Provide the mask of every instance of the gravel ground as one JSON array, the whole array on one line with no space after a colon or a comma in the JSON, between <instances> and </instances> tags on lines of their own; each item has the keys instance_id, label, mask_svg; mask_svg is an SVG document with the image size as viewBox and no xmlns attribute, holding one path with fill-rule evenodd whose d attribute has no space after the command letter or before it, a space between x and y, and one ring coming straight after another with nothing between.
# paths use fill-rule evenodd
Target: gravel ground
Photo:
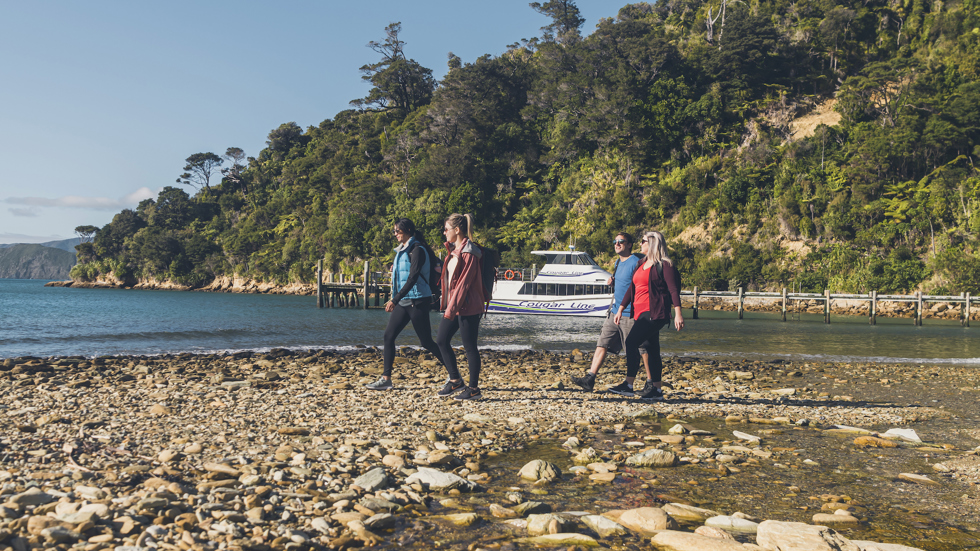
<instances>
[{"instance_id":1,"label":"gravel ground","mask_svg":"<svg viewBox=\"0 0 980 551\"><path fill-rule=\"evenodd\" d=\"M362 388L381 373L381 351L369 348L351 353L276 350L263 354L82 358L11 358L0 366L0 503L0 549L51 546L94 550L130 546L152 546L163 549L344 548L353 545L392 544L391 530L426 514L434 498L492 481L480 462L536 439L582 437L629 423L641 416L698 418L715 417L737 422L822 428L898 426L924 422L946 423L950 427L948 446L959 451L936 470L970 489L980 483L977 456L968 454L977 444L975 403L980 387L976 368L764 362L720 362L681 357L667 361L667 403L650 404L601 392L587 393L571 386L570 377L585 372L590 358L580 353L484 352L483 402L458 402L435 396L446 375L434 358L413 349L400 349L395 368L395 390L375 393ZM461 487L440 492L411 478L421 466L456 473ZM626 361L609 359L596 388L620 383ZM387 479L379 485L370 477L381 466Z\"/></svg>"}]
</instances>

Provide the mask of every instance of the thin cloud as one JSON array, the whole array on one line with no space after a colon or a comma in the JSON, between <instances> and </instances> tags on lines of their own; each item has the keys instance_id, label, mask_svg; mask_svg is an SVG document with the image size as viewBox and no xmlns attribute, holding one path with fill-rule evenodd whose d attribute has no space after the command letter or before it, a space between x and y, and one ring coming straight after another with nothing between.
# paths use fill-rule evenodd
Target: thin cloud
<instances>
[{"instance_id":1,"label":"thin cloud","mask_svg":"<svg viewBox=\"0 0 980 551\"><path fill-rule=\"evenodd\" d=\"M16 217L37 217L39 212L34 208L9 208L8 211Z\"/></svg>"},{"instance_id":2,"label":"thin cloud","mask_svg":"<svg viewBox=\"0 0 980 551\"><path fill-rule=\"evenodd\" d=\"M64 196L57 198L29 197L10 197L4 201L9 204L22 205L29 208L8 209L17 216L36 216L38 208L68 208L90 210L117 210L134 206L144 199L152 198L156 195L148 188L143 187L119 199L114 199L103 197Z\"/></svg>"}]
</instances>

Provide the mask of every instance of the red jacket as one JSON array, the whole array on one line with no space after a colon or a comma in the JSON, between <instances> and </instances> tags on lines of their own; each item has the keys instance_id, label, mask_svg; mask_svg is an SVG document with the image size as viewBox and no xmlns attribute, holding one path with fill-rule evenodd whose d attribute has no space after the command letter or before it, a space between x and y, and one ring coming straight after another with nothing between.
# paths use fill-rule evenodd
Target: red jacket
<instances>
[{"instance_id":1,"label":"red jacket","mask_svg":"<svg viewBox=\"0 0 980 551\"><path fill-rule=\"evenodd\" d=\"M672 319L671 313L664 298L669 295L672 301L672 306L681 306L680 296L681 284L679 273L670 262L666 261L662 263L664 282L660 278L655 265L649 269L649 311L651 319ZM635 295L635 283L631 283L621 303L621 308L631 304ZM637 272L645 265L645 258L638 266ZM631 308L631 317L635 317L636 308Z\"/></svg>"},{"instance_id":2,"label":"red jacket","mask_svg":"<svg viewBox=\"0 0 980 551\"><path fill-rule=\"evenodd\" d=\"M444 312L444 318L452 319L458 315L463 316L482 314L485 309L485 302L481 263L482 250L468 240L464 238L462 247L456 250L452 243L445 243L448 254L444 266L442 276L442 289L441 308ZM453 274L452 281L448 281L449 275L449 262L450 256L456 257L458 262Z\"/></svg>"}]
</instances>

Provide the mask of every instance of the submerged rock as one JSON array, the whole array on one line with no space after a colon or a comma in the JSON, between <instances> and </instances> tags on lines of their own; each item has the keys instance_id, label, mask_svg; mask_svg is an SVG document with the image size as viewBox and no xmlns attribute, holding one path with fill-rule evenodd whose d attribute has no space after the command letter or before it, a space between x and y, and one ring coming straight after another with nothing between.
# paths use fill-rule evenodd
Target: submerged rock
<instances>
[{"instance_id":1,"label":"submerged rock","mask_svg":"<svg viewBox=\"0 0 980 551\"><path fill-rule=\"evenodd\" d=\"M522 467L519 474L521 478L529 481L548 480L561 479L561 470L555 465L549 462L542 460L532 460Z\"/></svg>"},{"instance_id":2,"label":"submerged rock","mask_svg":"<svg viewBox=\"0 0 980 551\"><path fill-rule=\"evenodd\" d=\"M629 457L626 461L627 465L642 467L656 468L672 467L678 465L678 457L674 453L658 449L652 449Z\"/></svg>"}]
</instances>

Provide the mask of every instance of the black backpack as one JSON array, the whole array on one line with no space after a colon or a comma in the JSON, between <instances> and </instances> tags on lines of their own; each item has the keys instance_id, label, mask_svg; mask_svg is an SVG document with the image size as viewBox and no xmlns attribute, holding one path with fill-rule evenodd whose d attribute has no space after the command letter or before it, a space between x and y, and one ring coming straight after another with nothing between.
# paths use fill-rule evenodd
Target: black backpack
<instances>
[{"instance_id":1,"label":"black backpack","mask_svg":"<svg viewBox=\"0 0 980 551\"><path fill-rule=\"evenodd\" d=\"M441 296L441 277L443 266L443 261L437 257L433 250L426 244L416 241L412 248L408 253L410 256L416 246L422 246L429 258L430 269L428 274L422 273L420 275L430 288L432 292L433 301L438 302Z\"/></svg>"},{"instance_id":2,"label":"black backpack","mask_svg":"<svg viewBox=\"0 0 980 551\"><path fill-rule=\"evenodd\" d=\"M481 246L479 246L482 252L481 263L481 268L485 300L488 306L489 302L492 298L493 290L497 277L497 270L500 264L500 256L498 251Z\"/></svg>"}]
</instances>

